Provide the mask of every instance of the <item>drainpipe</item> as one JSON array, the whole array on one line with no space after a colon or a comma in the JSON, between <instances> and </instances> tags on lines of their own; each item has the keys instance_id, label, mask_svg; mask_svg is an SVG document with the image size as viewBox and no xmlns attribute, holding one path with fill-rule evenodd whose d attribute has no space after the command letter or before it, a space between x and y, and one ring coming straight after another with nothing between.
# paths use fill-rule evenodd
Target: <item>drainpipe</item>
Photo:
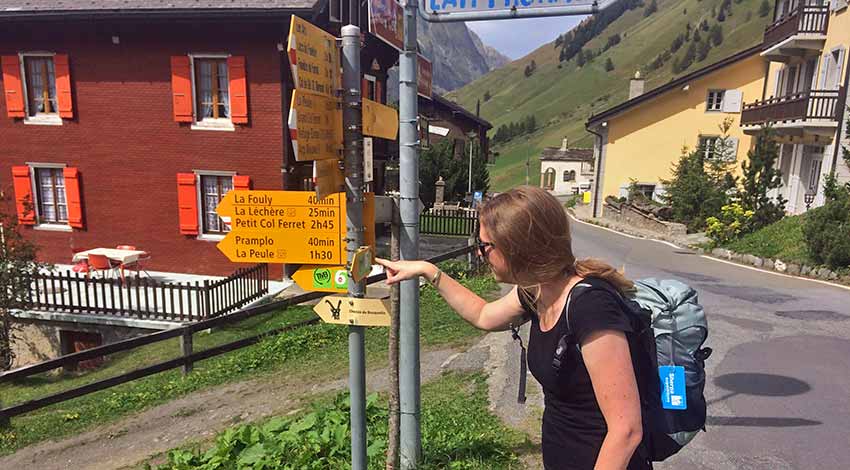
<instances>
[{"instance_id":1,"label":"drainpipe","mask_svg":"<svg viewBox=\"0 0 850 470\"><path fill-rule=\"evenodd\" d=\"M845 121L847 114L847 98L850 94L848 91L848 87L850 87L850 57L845 58L846 65L845 72L845 77L843 86L845 95L844 103L838 103L841 107L841 111L839 117L838 126L834 148L834 154L831 167L831 172L833 175L836 169L838 157L841 146L841 137L846 124Z\"/></svg>"},{"instance_id":2,"label":"drainpipe","mask_svg":"<svg viewBox=\"0 0 850 470\"><path fill-rule=\"evenodd\" d=\"M594 218L598 217L598 197L599 197L601 181L600 182L601 170L603 164L602 159L602 147L604 144L602 135L592 130L590 126L586 124L586 131L596 136L599 150L597 160L593 201L593 216Z\"/></svg>"}]
</instances>

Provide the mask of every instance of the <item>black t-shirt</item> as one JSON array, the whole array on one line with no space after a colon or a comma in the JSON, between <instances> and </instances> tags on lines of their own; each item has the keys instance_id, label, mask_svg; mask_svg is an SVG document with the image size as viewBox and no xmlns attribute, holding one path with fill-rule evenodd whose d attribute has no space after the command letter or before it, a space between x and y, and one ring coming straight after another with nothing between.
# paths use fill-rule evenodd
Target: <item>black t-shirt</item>
<instances>
[{"instance_id":1,"label":"black t-shirt","mask_svg":"<svg viewBox=\"0 0 850 470\"><path fill-rule=\"evenodd\" d=\"M530 316L532 322L528 348L528 368L543 387L545 406L542 427L542 449L545 468L549 470L592 470L607 432L607 427L593 390L590 377L577 346L592 332L602 330L624 331L629 342L636 377L645 377L651 366L648 359L644 357L633 333L634 328L629 318L611 293L601 290L591 290L570 301L569 323L571 335L567 353L558 371L553 366L553 359L560 338L567 333L566 316L563 312L555 326L549 331L541 332L539 319L520 294L520 301ZM635 452L628 466L628 470L645 470L653 468L646 456L645 445L641 444Z\"/></svg>"}]
</instances>

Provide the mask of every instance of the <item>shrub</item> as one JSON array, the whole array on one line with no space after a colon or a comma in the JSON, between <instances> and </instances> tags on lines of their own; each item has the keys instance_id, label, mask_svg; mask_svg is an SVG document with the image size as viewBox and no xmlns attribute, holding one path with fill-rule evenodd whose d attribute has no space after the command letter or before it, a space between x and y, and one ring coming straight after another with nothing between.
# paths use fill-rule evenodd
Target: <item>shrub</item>
<instances>
[{"instance_id":1,"label":"shrub","mask_svg":"<svg viewBox=\"0 0 850 470\"><path fill-rule=\"evenodd\" d=\"M850 266L850 216L850 194L847 190L842 188L839 192L838 198L827 201L824 206L813 209L807 212L803 229L804 234L808 247L810 256L818 263L826 264L833 268Z\"/></svg>"},{"instance_id":2,"label":"shrub","mask_svg":"<svg viewBox=\"0 0 850 470\"><path fill-rule=\"evenodd\" d=\"M769 15L771 11L771 6L768 0L762 0L762 1L759 7L759 16L761 17L765 17Z\"/></svg>"},{"instance_id":3,"label":"shrub","mask_svg":"<svg viewBox=\"0 0 850 470\"><path fill-rule=\"evenodd\" d=\"M608 73L609 72L614 70L614 64L610 57L606 59L605 65L605 69Z\"/></svg>"},{"instance_id":4,"label":"shrub","mask_svg":"<svg viewBox=\"0 0 850 470\"><path fill-rule=\"evenodd\" d=\"M643 16L647 17L651 15L656 12L658 8L656 0L651 0L650 4L645 8Z\"/></svg>"},{"instance_id":5,"label":"shrub","mask_svg":"<svg viewBox=\"0 0 850 470\"><path fill-rule=\"evenodd\" d=\"M730 204L724 205L721 209L720 217L711 216L706 219L706 235L710 238L717 244L724 244L736 239L743 233L747 232L750 221L753 216L753 211L744 210L739 203L735 202Z\"/></svg>"},{"instance_id":6,"label":"shrub","mask_svg":"<svg viewBox=\"0 0 850 470\"><path fill-rule=\"evenodd\" d=\"M716 47L721 45L723 41L723 33L721 25L716 24L711 27L709 34L710 39L712 43L712 45Z\"/></svg>"}]
</instances>

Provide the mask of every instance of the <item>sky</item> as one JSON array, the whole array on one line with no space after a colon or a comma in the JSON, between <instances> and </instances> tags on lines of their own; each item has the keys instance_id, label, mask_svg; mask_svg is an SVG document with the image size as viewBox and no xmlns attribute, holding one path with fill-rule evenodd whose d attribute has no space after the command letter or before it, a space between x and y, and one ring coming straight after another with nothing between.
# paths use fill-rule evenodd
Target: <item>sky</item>
<instances>
[{"instance_id":1,"label":"sky","mask_svg":"<svg viewBox=\"0 0 850 470\"><path fill-rule=\"evenodd\" d=\"M557 37L572 28L582 20L585 16L567 16L560 17L532 18L466 22L467 26L478 34L484 43L496 49L513 60L524 56L546 43L554 41Z\"/></svg>"}]
</instances>

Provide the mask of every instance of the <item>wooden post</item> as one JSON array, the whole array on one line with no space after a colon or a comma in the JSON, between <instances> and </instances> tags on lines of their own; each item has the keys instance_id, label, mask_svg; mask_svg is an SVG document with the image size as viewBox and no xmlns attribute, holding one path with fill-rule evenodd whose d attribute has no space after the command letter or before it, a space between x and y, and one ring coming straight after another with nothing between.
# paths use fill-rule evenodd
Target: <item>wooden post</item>
<instances>
[{"instance_id":1,"label":"wooden post","mask_svg":"<svg viewBox=\"0 0 850 470\"><path fill-rule=\"evenodd\" d=\"M183 355L184 358L187 358L193 353L193 335L192 331L188 328L186 328L180 338L180 342ZM188 359L187 359L182 368L184 375L188 375L192 371L193 367L193 363Z\"/></svg>"}]
</instances>

